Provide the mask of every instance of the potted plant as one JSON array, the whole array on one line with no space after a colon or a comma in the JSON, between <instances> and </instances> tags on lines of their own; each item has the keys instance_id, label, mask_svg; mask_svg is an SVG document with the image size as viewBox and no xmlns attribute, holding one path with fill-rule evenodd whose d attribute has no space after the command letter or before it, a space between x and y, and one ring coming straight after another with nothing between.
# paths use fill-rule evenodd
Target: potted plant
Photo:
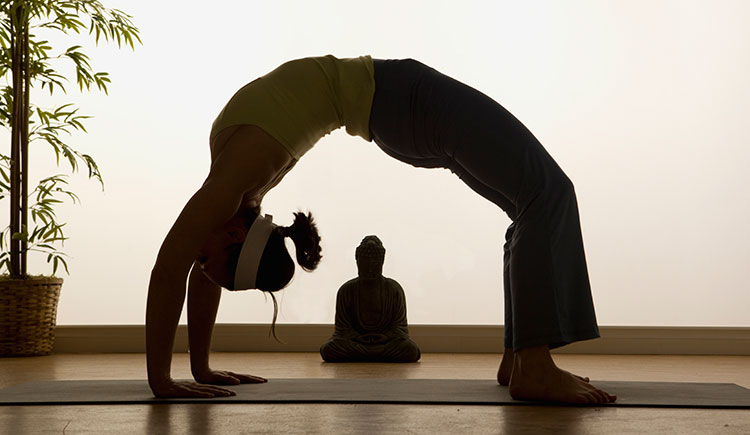
<instances>
[{"instance_id":1,"label":"potted plant","mask_svg":"<svg viewBox=\"0 0 750 435\"><path fill-rule=\"evenodd\" d=\"M94 87L106 93L109 80L107 72L94 72L85 53L76 44L55 55L53 46L40 35L46 32L79 33L84 30L97 39L134 47L134 41L140 42L139 31L132 23L130 16L116 9L107 9L97 0L0 0L0 124L10 130L10 155L0 152L0 201L9 198L10 224L0 234L0 272L7 272L0 279L0 356L45 355L52 352L59 294L63 280L54 276L61 267L68 273L65 254L57 248L66 240L63 230L64 225L56 217L54 207L66 198L76 202L78 197L67 188L66 174L56 174L41 178L33 191L29 192L29 143L38 142L49 144L56 154L58 166L61 157L69 163L71 172L76 172L80 163L86 166L89 177L103 183L97 164L91 156L77 151L65 142L67 135L76 130L85 132L83 121L90 116L80 115L74 104L64 104L49 109L31 104L31 89L38 89L54 93L65 92L66 77L55 69L55 63L69 61L74 66L76 81L81 91ZM30 276L27 271L27 255L30 251L46 255L47 262L52 265L52 276Z\"/></svg>"}]
</instances>

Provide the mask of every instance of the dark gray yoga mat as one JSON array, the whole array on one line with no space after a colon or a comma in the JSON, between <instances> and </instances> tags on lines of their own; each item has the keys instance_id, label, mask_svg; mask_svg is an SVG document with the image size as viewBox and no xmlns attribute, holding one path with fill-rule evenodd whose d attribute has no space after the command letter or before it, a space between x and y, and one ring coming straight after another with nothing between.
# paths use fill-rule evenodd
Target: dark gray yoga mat
<instances>
[{"instance_id":1,"label":"dark gray yoga mat","mask_svg":"<svg viewBox=\"0 0 750 435\"><path fill-rule=\"evenodd\" d=\"M507 387L500 387L495 380L418 379L304 379L271 379L266 384L247 384L229 387L236 392L237 396L211 399L154 399L145 380L95 380L37 381L16 385L0 390L0 405L144 404L157 403L395 403L486 405L538 405L543 403L512 400ZM750 390L734 384L721 383L631 382L615 381L592 381L593 385L618 396L617 402L603 406L750 409Z\"/></svg>"}]
</instances>

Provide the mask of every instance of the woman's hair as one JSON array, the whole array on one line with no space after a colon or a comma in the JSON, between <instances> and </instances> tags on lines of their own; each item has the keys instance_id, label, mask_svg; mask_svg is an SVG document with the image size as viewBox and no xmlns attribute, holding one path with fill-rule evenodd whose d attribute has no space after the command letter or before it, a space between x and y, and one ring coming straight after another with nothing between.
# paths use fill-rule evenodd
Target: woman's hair
<instances>
[{"instance_id":1,"label":"woman's hair","mask_svg":"<svg viewBox=\"0 0 750 435\"><path fill-rule=\"evenodd\" d=\"M295 245L297 263L307 272L315 270L322 257L318 229L310 212L306 214L300 211L293 214L295 218L292 225L288 227L279 226L274 229L267 242L261 257L256 277L256 288L270 294L274 304L274 314L272 323L271 334L278 340L275 333L275 325L278 313L278 304L273 292L280 290L288 285L294 274L294 264L284 242L285 237L291 238ZM242 243L236 243L227 247L228 254L227 269L229 276L234 276L242 247ZM249 229L261 211L258 207L241 212ZM232 289L235 284L232 280Z\"/></svg>"}]
</instances>

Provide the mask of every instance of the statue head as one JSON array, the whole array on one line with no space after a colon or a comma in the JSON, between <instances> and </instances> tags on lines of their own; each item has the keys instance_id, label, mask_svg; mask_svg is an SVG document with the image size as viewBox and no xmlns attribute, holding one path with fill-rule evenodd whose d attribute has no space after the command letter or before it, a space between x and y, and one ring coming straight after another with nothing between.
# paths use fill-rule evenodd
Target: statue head
<instances>
[{"instance_id":1,"label":"statue head","mask_svg":"<svg viewBox=\"0 0 750 435\"><path fill-rule=\"evenodd\" d=\"M384 261L385 249L382 243L378 237L374 235L367 235L356 249L355 254L359 277L363 279L373 279L381 277Z\"/></svg>"}]
</instances>

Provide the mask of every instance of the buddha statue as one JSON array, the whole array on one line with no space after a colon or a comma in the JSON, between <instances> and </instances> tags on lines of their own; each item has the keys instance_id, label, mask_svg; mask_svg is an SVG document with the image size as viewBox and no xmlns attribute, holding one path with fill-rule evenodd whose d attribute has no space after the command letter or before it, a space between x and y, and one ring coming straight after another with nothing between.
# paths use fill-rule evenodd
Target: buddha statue
<instances>
[{"instance_id":1,"label":"buddha statue","mask_svg":"<svg viewBox=\"0 0 750 435\"><path fill-rule=\"evenodd\" d=\"M320 352L323 359L328 362L415 362L419 360L421 353L416 343L410 339L408 332L405 294L398 282L382 275L385 253L385 249L377 236L371 235L364 238L354 253L358 269L358 276L343 284L338 291L336 303L335 328L333 336L321 346Z\"/></svg>"}]
</instances>

